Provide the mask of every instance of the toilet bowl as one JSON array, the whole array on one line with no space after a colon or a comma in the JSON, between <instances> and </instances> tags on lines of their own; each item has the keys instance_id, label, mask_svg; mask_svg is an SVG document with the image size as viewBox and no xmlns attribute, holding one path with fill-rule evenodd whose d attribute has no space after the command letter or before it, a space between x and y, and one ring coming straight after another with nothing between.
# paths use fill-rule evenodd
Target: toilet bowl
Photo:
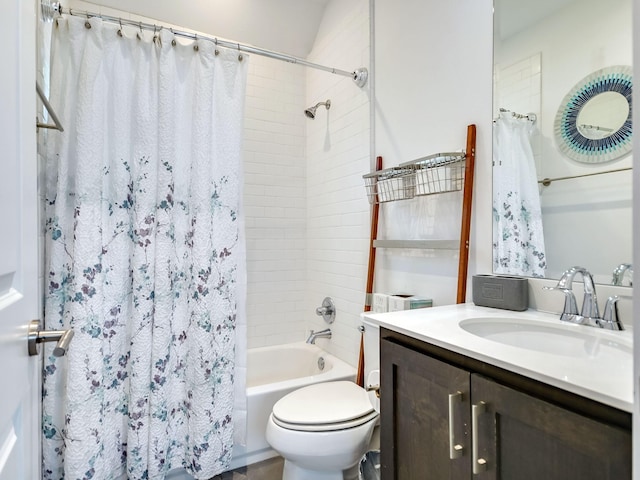
<instances>
[{"instance_id":1,"label":"toilet bowl","mask_svg":"<svg viewBox=\"0 0 640 480\"><path fill-rule=\"evenodd\" d=\"M338 381L309 385L293 392L280 399L274 406L266 428L266 438L269 443L285 460L283 480L346 480L357 479L358 463L366 452L379 415L370 399L370 394L353 382Z\"/></svg>"}]
</instances>

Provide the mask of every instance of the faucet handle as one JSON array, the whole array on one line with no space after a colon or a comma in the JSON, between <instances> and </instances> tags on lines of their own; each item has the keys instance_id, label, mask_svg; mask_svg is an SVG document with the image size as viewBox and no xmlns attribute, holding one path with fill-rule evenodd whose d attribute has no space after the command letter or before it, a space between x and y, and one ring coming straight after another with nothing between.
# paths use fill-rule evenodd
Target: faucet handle
<instances>
[{"instance_id":1,"label":"faucet handle","mask_svg":"<svg viewBox=\"0 0 640 480\"><path fill-rule=\"evenodd\" d=\"M334 303L330 297L325 297L323 301L321 306L316 308L316 315L322 316L326 323L332 324L335 319L336 315L336 309Z\"/></svg>"},{"instance_id":2,"label":"faucet handle","mask_svg":"<svg viewBox=\"0 0 640 480\"><path fill-rule=\"evenodd\" d=\"M604 309L603 317L599 325L603 328L611 330L624 330L624 327L622 323L619 318L617 303L621 297L618 296L610 296L607 300Z\"/></svg>"},{"instance_id":3,"label":"faucet handle","mask_svg":"<svg viewBox=\"0 0 640 480\"><path fill-rule=\"evenodd\" d=\"M561 291L565 296L565 301L563 310L561 316L561 320L567 320L569 316L573 316L578 315L578 311L577 302L574 294L571 289L558 286L552 287L548 287L547 286L543 287L544 290Z\"/></svg>"}]
</instances>

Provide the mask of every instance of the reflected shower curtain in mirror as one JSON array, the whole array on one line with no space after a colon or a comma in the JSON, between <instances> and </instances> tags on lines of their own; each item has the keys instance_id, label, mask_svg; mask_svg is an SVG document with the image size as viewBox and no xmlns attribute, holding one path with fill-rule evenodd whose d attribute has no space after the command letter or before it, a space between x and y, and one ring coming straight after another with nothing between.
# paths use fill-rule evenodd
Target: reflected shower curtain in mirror
<instances>
[{"instance_id":1,"label":"reflected shower curtain in mirror","mask_svg":"<svg viewBox=\"0 0 640 480\"><path fill-rule=\"evenodd\" d=\"M544 277L546 265L542 220L536 170L530 139L534 124L526 118L518 118L504 111L495 122L493 140L493 269L495 273L539 277Z\"/></svg>"},{"instance_id":2,"label":"reflected shower curtain in mirror","mask_svg":"<svg viewBox=\"0 0 640 480\"><path fill-rule=\"evenodd\" d=\"M236 328L240 297L244 249L239 225L241 137L247 65L235 51L216 50L212 42L184 45L168 31L148 32L139 40L136 31L124 31L97 18L64 17L52 30L51 97L66 129L64 133L49 133L46 148L46 239L45 320L48 329L71 328L76 333L66 357L56 358L45 348L43 400L43 478L48 479L162 479L170 469L183 467L198 479L210 478L228 468L232 446Z\"/></svg>"}]
</instances>

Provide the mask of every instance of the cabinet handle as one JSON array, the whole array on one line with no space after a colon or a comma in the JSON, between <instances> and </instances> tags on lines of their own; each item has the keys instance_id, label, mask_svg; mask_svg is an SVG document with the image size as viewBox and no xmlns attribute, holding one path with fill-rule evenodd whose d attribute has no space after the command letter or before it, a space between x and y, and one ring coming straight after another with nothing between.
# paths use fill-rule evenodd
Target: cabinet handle
<instances>
[{"instance_id":1,"label":"cabinet handle","mask_svg":"<svg viewBox=\"0 0 640 480\"><path fill-rule=\"evenodd\" d=\"M463 393L459 391L448 395L449 425L449 437L450 459L453 460L461 457L463 452L463 445L455 443L455 405L463 400Z\"/></svg>"},{"instance_id":2,"label":"cabinet handle","mask_svg":"<svg viewBox=\"0 0 640 480\"><path fill-rule=\"evenodd\" d=\"M479 458L478 422L479 416L486 412L486 402L480 402L477 404L472 405L472 458L473 474L479 474L487 469L487 461L483 458Z\"/></svg>"}]
</instances>

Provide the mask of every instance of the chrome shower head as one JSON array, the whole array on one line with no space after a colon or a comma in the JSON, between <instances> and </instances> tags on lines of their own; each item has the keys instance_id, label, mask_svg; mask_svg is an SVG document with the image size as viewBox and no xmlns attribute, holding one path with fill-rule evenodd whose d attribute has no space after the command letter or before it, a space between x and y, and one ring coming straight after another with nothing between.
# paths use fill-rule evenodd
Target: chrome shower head
<instances>
[{"instance_id":1,"label":"chrome shower head","mask_svg":"<svg viewBox=\"0 0 640 480\"><path fill-rule=\"evenodd\" d=\"M313 119L315 118L316 111L318 107L324 105L328 111L329 108L330 110L331 102L329 99L324 102L320 102L315 105L315 106L307 108L304 113L308 118Z\"/></svg>"}]
</instances>

